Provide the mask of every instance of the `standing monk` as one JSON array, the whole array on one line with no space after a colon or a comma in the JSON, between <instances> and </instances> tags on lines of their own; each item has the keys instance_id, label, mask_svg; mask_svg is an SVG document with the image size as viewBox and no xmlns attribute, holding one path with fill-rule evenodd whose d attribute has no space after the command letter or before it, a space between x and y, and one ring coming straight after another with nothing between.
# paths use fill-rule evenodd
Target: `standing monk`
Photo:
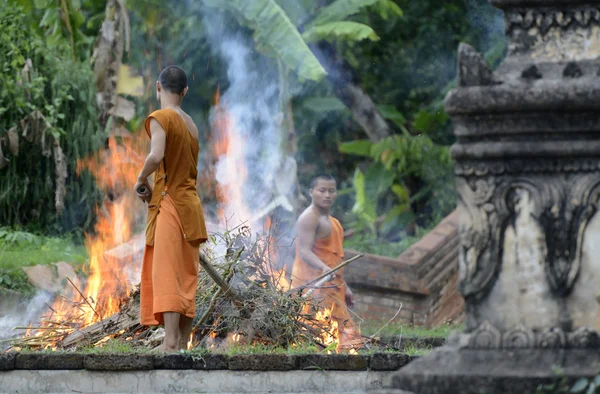
<instances>
[{"instance_id":1,"label":"standing monk","mask_svg":"<svg viewBox=\"0 0 600 394\"><path fill-rule=\"evenodd\" d=\"M186 73L178 66L169 66L162 71L156 84L157 98L161 108L148 116L145 123L145 129L151 139L151 149L134 189L139 198L149 203L146 233L146 244L142 268L140 310L141 325L165 325L165 340L158 350L170 352L186 349L195 313L195 296L198 277L199 245L208 239L201 204L196 190L197 164L199 148L197 128L192 120L180 107L182 101L188 90ZM148 177L154 173L154 186L149 186Z\"/></svg>"},{"instance_id":2,"label":"standing monk","mask_svg":"<svg viewBox=\"0 0 600 394\"><path fill-rule=\"evenodd\" d=\"M331 207L336 200L337 192L336 181L331 175L321 175L312 180L309 192L311 199L311 204L300 216L297 222L297 237L296 256L292 272L292 287L298 287L312 280L340 264L344 260L343 243L343 229L339 221L330 215ZM360 332L350 316L347 308L353 306L353 294L343 279L343 269L339 269L333 279L314 291L313 299L318 302L320 309L332 309L332 320L337 322L338 330L338 351L344 350L360 345Z\"/></svg>"}]
</instances>

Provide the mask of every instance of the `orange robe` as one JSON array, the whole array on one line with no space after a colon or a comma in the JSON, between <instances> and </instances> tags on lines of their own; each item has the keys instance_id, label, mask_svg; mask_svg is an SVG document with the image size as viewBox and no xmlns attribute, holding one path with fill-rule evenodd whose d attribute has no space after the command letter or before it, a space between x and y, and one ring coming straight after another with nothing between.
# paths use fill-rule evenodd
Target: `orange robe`
<instances>
[{"instance_id":1,"label":"orange robe","mask_svg":"<svg viewBox=\"0 0 600 394\"><path fill-rule=\"evenodd\" d=\"M346 284L343 278L343 268L336 272L336 277L331 281L325 283L322 288L313 292L311 298L318 303L320 309L332 309L332 320L338 323L338 351L351 347L361 341L360 332L349 314L345 299L345 292ZM344 261L343 242L343 228L337 219L329 216L332 230L327 238L316 239L312 250L318 258L330 268L334 268ZM292 271L292 287L298 287L314 279L323 272L314 268L301 258L297 246L295 259Z\"/></svg>"},{"instance_id":2,"label":"orange robe","mask_svg":"<svg viewBox=\"0 0 600 394\"><path fill-rule=\"evenodd\" d=\"M177 312L191 318L195 317L195 297L198 278L199 244L207 240L207 235L201 203L196 190L197 164L199 147L197 142L190 133L185 122L176 110L164 109L153 112L146 120L146 132L150 135L150 119L157 119L166 133L165 157L155 174L152 198L148 206L148 217L146 229L146 244L142 268L140 292L140 321L142 325L164 325L163 312Z\"/></svg>"}]
</instances>

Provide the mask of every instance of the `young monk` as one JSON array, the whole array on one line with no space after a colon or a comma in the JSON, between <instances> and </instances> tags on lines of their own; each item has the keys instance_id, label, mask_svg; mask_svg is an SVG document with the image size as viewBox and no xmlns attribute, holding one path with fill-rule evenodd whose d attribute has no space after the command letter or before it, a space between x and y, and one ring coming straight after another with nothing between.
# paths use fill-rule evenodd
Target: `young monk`
<instances>
[{"instance_id":1,"label":"young monk","mask_svg":"<svg viewBox=\"0 0 600 394\"><path fill-rule=\"evenodd\" d=\"M292 272L292 287L298 287L312 280L340 264L344 260L343 243L343 229L339 221L330 215L330 210L337 197L336 179L329 175L321 175L312 180L309 192L311 199L311 204L300 216L296 224L297 232L296 256ZM335 274L334 278L312 293L315 301L321 309L332 309L332 320L338 323L338 351L347 350L354 347L360 347L360 332L350 316L347 308L353 306L353 294L343 279L343 269L339 269Z\"/></svg>"},{"instance_id":2,"label":"young monk","mask_svg":"<svg viewBox=\"0 0 600 394\"><path fill-rule=\"evenodd\" d=\"M181 108L181 103L188 90L186 73L178 66L169 66L160 73L156 86L156 95L161 108L148 116L145 123L145 129L151 139L151 150L139 175L134 191L142 201L149 202L146 232L146 244L142 268L140 310L141 325L164 325L165 331L164 343L157 349L166 352L174 352L186 348L195 314L195 296L198 277L199 245L208 238L201 203L196 191L197 165L199 148L197 127L192 120ZM154 173L154 186L150 186L147 178Z\"/></svg>"}]
</instances>

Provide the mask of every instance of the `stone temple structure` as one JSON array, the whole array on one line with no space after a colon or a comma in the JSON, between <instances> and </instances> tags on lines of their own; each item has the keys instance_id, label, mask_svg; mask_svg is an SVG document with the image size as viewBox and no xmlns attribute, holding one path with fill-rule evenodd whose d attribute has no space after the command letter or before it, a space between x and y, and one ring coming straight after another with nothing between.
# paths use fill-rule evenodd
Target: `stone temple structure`
<instances>
[{"instance_id":1,"label":"stone temple structure","mask_svg":"<svg viewBox=\"0 0 600 394\"><path fill-rule=\"evenodd\" d=\"M460 217L459 291L465 298L466 332L454 337L453 345L411 364L395 377L395 387L419 393L533 393L538 383L557 380L557 374L571 378L600 374L600 283L600 0L492 0L493 4L504 11L509 46L507 58L493 73L481 56L465 43L459 47L458 87L446 97L446 108L453 120L457 142L451 150L455 159Z\"/></svg>"}]
</instances>

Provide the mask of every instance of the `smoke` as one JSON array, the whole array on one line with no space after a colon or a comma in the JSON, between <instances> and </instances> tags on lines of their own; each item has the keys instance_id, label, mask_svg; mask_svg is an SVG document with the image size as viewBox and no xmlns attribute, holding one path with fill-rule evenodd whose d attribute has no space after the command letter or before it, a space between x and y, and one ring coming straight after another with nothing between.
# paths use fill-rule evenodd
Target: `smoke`
<instances>
[{"instance_id":1,"label":"smoke","mask_svg":"<svg viewBox=\"0 0 600 394\"><path fill-rule=\"evenodd\" d=\"M467 17L472 27L478 32L477 49L484 53L492 49L501 42L505 40L505 36L504 32L505 28L503 12L499 9L494 7L486 0L470 0L467 4Z\"/></svg>"},{"instance_id":2,"label":"smoke","mask_svg":"<svg viewBox=\"0 0 600 394\"><path fill-rule=\"evenodd\" d=\"M225 215L234 225L245 222L255 228L275 206L282 206L287 210L293 210L289 200L296 176L294 159L286 156L282 149L282 129L283 115L281 109L279 77L277 68L262 56L254 53L252 39L239 33L229 31L220 15L204 14L204 23L214 54L222 58L227 65L228 85L221 97L220 107L227 111L230 127L230 146L228 154L218 158L216 165L216 180L230 195L226 196L229 203L224 207ZM231 195L235 185L241 187L241 195ZM241 202L246 211L236 203Z\"/></svg>"},{"instance_id":3,"label":"smoke","mask_svg":"<svg viewBox=\"0 0 600 394\"><path fill-rule=\"evenodd\" d=\"M2 295L2 300L0 312L0 339L5 339L22 335L25 331L15 331L14 328L20 326L26 326L34 322L39 322L41 316L47 309L47 304L53 301L53 296L49 292L39 291L33 298L28 301L26 305L21 300L23 296L15 297L11 297L5 294Z\"/></svg>"}]
</instances>

